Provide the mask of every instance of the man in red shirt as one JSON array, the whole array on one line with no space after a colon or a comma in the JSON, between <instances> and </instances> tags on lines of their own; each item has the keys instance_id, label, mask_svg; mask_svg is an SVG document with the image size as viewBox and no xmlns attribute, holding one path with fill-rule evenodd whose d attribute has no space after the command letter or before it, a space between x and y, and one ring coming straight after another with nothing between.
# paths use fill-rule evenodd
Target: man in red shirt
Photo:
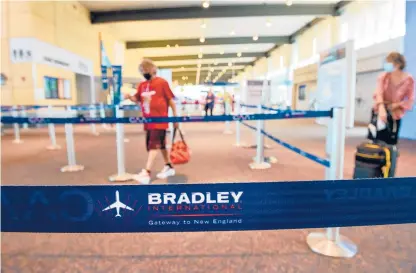
<instances>
[{"instance_id":1,"label":"man in red shirt","mask_svg":"<svg viewBox=\"0 0 416 273\"><path fill-rule=\"evenodd\" d=\"M128 96L129 99L135 102L139 102L142 109L143 117L168 117L168 108L171 107L174 116L176 116L176 106L174 100L174 95L171 90L167 81L162 78L156 76L156 67L152 61L148 59L144 59L140 65L139 69L146 80L139 85L137 89L137 93L133 96ZM168 123L152 123L143 125L146 132L146 146L148 153L146 168L142 170L139 174L134 176L134 179L143 184L149 184L152 166L159 150L161 151L165 162L165 166L161 172L157 174L158 178L163 179L175 175L175 171L169 159L169 155L166 149L166 131L168 128ZM177 128L178 126L175 122L174 127Z\"/></svg>"}]
</instances>

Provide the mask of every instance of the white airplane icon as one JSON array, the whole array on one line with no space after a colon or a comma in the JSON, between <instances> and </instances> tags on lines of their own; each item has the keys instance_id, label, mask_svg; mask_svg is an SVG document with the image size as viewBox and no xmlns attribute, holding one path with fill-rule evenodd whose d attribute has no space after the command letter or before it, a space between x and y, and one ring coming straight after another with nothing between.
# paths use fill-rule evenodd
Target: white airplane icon
<instances>
[{"instance_id":1,"label":"white airplane icon","mask_svg":"<svg viewBox=\"0 0 416 273\"><path fill-rule=\"evenodd\" d=\"M121 202L120 203L119 196L119 191L116 191L116 201L114 203L107 207L102 210L103 211L104 211L116 208L117 213L115 217L121 217L120 212L120 208L125 209L132 211L134 211L135 210L130 207Z\"/></svg>"}]
</instances>

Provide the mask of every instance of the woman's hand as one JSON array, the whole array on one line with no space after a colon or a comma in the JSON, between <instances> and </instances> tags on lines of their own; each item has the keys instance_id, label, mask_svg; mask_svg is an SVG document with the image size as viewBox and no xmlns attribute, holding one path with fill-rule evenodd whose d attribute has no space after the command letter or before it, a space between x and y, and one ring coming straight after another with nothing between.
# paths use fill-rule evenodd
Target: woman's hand
<instances>
[{"instance_id":1,"label":"woman's hand","mask_svg":"<svg viewBox=\"0 0 416 273\"><path fill-rule=\"evenodd\" d=\"M385 107L383 106L385 105L380 105L378 111L378 115L379 119L383 121L383 122L387 122L387 111Z\"/></svg>"}]
</instances>

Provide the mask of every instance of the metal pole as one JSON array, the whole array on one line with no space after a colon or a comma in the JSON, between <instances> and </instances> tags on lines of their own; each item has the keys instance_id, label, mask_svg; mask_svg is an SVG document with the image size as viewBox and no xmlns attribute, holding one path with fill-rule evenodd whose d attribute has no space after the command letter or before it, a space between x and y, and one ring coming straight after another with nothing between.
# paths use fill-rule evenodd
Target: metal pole
<instances>
[{"instance_id":1,"label":"metal pole","mask_svg":"<svg viewBox=\"0 0 416 273\"><path fill-rule=\"evenodd\" d=\"M241 121L237 120L236 123L236 141L235 146L240 147L241 145L241 137L240 133L241 127ZM241 114L241 106L240 101L236 101L236 114L239 115Z\"/></svg>"},{"instance_id":2,"label":"metal pole","mask_svg":"<svg viewBox=\"0 0 416 273\"><path fill-rule=\"evenodd\" d=\"M122 123L117 123L116 126L116 135L117 157L117 174L115 175L110 176L109 179L112 182L121 182L125 181L132 180L132 174L126 173L125 169L124 138L124 127ZM123 117L124 115L123 111L121 110L119 106L115 106L116 108L116 117L119 118Z\"/></svg>"},{"instance_id":3,"label":"metal pole","mask_svg":"<svg viewBox=\"0 0 416 273\"><path fill-rule=\"evenodd\" d=\"M27 118L28 116L26 109L23 107L21 111L21 115L23 118ZM23 123L22 129L27 130L29 129L28 123Z\"/></svg>"},{"instance_id":4,"label":"metal pole","mask_svg":"<svg viewBox=\"0 0 416 273\"><path fill-rule=\"evenodd\" d=\"M225 124L225 129L223 133L226 134L232 134L232 132L230 128L230 121L226 121ZM230 111L231 109L229 108L231 108L228 102L225 102L224 104L225 110L225 114L228 115L229 115L231 111Z\"/></svg>"},{"instance_id":5,"label":"metal pole","mask_svg":"<svg viewBox=\"0 0 416 273\"><path fill-rule=\"evenodd\" d=\"M54 124L50 123L48 126L49 134L51 142L51 145L47 146L47 149L50 150L57 150L62 148L58 145L57 146L56 137L55 128ZM52 107L50 104L48 107L48 111L49 117L53 117L52 108Z\"/></svg>"},{"instance_id":6,"label":"metal pole","mask_svg":"<svg viewBox=\"0 0 416 273\"><path fill-rule=\"evenodd\" d=\"M61 168L61 172L75 172L84 170L84 166L80 165L76 165L75 150L74 138L73 133L73 124L67 123L65 125L66 142L67 150L68 165ZM69 105L67 108L69 116L71 116L71 108Z\"/></svg>"},{"instance_id":7,"label":"metal pole","mask_svg":"<svg viewBox=\"0 0 416 273\"><path fill-rule=\"evenodd\" d=\"M104 103L100 103L100 116L103 120L105 117L105 112ZM107 130L109 129L107 124L104 124L103 122L102 127Z\"/></svg>"},{"instance_id":8,"label":"metal pole","mask_svg":"<svg viewBox=\"0 0 416 273\"><path fill-rule=\"evenodd\" d=\"M262 131L264 127L264 120L257 120L256 141L256 155L255 160L254 162L250 164L250 168L253 169L267 169L271 167L272 166L268 163L264 161L264 137L262 133ZM260 103L258 106L258 114L262 114L262 106Z\"/></svg>"},{"instance_id":9,"label":"metal pole","mask_svg":"<svg viewBox=\"0 0 416 273\"><path fill-rule=\"evenodd\" d=\"M345 140L346 123L345 108L333 108L333 118L328 128L327 145L330 163L330 167L326 174L326 179L329 180L343 179L344 160ZM344 236L340 235L339 228L327 228L325 233L310 233L307 237L307 242L312 251L326 256L350 258L354 256L357 252L357 247L351 240Z\"/></svg>"},{"instance_id":10,"label":"metal pole","mask_svg":"<svg viewBox=\"0 0 416 273\"><path fill-rule=\"evenodd\" d=\"M20 130L19 125L18 123L14 123L14 133L15 139L13 141L14 144L19 144L23 143L23 140L20 139ZM13 106L12 115L14 117L18 117L17 107L15 106Z\"/></svg>"},{"instance_id":11,"label":"metal pole","mask_svg":"<svg viewBox=\"0 0 416 273\"><path fill-rule=\"evenodd\" d=\"M93 118L97 117L96 116L96 105L92 104L90 106L90 116ZM93 135L97 136L100 134L97 132L96 125L97 124L92 123L91 126L91 130Z\"/></svg>"}]
</instances>

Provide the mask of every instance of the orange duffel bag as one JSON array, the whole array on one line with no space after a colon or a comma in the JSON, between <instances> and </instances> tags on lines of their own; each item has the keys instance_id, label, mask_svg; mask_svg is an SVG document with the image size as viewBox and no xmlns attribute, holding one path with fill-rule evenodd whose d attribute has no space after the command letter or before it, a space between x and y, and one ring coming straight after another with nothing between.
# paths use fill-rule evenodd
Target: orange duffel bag
<instances>
[{"instance_id":1,"label":"orange duffel bag","mask_svg":"<svg viewBox=\"0 0 416 273\"><path fill-rule=\"evenodd\" d=\"M170 157L171 163L175 165L184 164L188 163L190 159L190 150L185 141L182 133L180 129L176 128L175 127L173 134L172 142L173 142L170 153ZM181 138L181 140L177 141L175 141L175 137L178 130Z\"/></svg>"}]
</instances>

